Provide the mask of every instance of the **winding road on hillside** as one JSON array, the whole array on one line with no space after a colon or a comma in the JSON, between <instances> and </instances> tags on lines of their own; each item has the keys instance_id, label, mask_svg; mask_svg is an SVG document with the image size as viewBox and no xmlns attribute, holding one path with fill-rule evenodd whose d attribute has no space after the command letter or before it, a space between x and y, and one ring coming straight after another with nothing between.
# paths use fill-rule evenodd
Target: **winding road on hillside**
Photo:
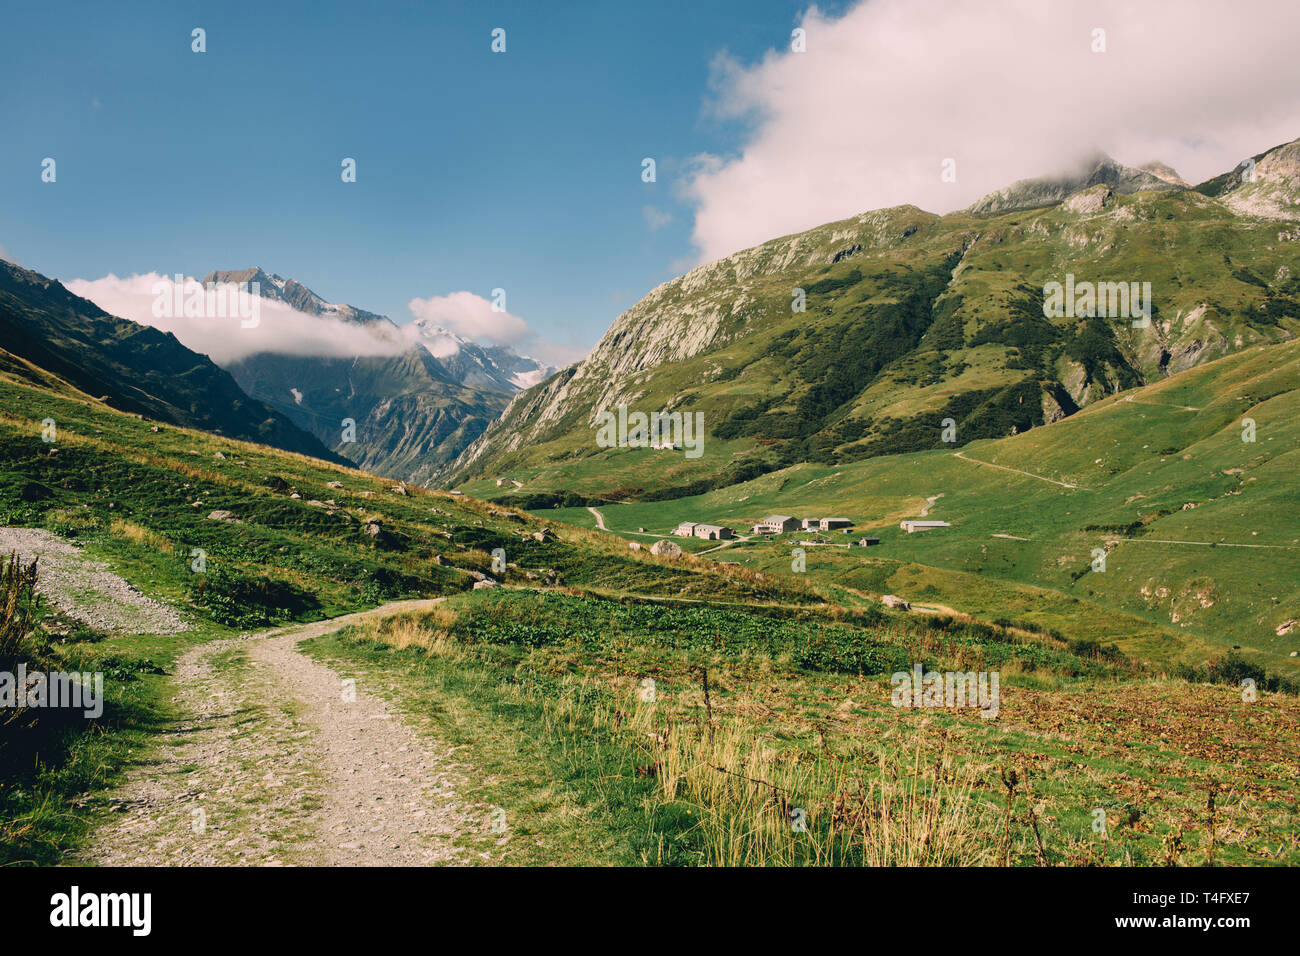
<instances>
[{"instance_id":1,"label":"winding road on hillside","mask_svg":"<svg viewBox=\"0 0 1300 956\"><path fill-rule=\"evenodd\" d=\"M180 716L150 761L132 768L124 785L107 797L114 812L88 843L84 862L102 865L430 865L460 860L454 837L472 827L455 798L460 773L448 751L417 735L374 694L302 653L298 642L373 618L429 609L440 599L395 602L368 612L202 644L183 655L177 666L173 704Z\"/></svg>"},{"instance_id":2,"label":"winding road on hillside","mask_svg":"<svg viewBox=\"0 0 1300 956\"><path fill-rule=\"evenodd\" d=\"M587 510L595 517L597 529L612 534L616 534L606 526L603 514L596 507L587 506ZM643 537L661 538L665 535L656 532L636 531L617 532L621 534L637 535Z\"/></svg>"}]
</instances>

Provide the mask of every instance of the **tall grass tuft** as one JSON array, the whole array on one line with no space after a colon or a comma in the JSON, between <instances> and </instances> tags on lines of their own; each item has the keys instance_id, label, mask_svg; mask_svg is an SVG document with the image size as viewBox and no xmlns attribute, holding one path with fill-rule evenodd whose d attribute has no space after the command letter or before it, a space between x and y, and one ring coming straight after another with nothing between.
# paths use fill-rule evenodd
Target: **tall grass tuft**
<instances>
[{"instance_id":1,"label":"tall grass tuft","mask_svg":"<svg viewBox=\"0 0 1300 956\"><path fill-rule=\"evenodd\" d=\"M30 637L36 622L36 609L37 559L24 566L16 553L6 558L0 555L0 668L11 669L11 665L32 652Z\"/></svg>"},{"instance_id":2,"label":"tall grass tuft","mask_svg":"<svg viewBox=\"0 0 1300 956\"><path fill-rule=\"evenodd\" d=\"M976 778L969 765L958 767L946 752L927 760L919 749L907 754L862 751L850 756L776 750L741 722L724 721L715 729L683 723L667 724L651 738L657 751L655 769L664 801L685 801L697 811L706 864L731 866L854 865L881 866L978 865L989 863L987 810L971 798Z\"/></svg>"},{"instance_id":3,"label":"tall grass tuft","mask_svg":"<svg viewBox=\"0 0 1300 956\"><path fill-rule=\"evenodd\" d=\"M993 806L973 798L979 775L970 765L959 765L946 751L928 757L919 749L904 753L863 750L847 755L776 749L742 719L699 720L667 719L652 705L640 701L624 709L600 682L568 675L547 693L543 729L567 748L581 748L594 737L619 739L634 755L631 770L654 781L654 808L677 820L687 813L696 823L685 836L702 865L745 866L852 865L881 866L989 865L996 862L991 836L998 824ZM526 677L518 686L526 689L531 683Z\"/></svg>"}]
</instances>

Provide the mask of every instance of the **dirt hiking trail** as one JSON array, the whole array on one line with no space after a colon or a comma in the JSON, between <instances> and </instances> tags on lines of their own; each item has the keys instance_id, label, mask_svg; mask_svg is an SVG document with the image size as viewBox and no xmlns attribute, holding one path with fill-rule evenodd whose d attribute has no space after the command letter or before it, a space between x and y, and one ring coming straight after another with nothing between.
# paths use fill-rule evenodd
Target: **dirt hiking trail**
<instances>
[{"instance_id":1,"label":"dirt hiking trail","mask_svg":"<svg viewBox=\"0 0 1300 956\"><path fill-rule=\"evenodd\" d=\"M462 852L452 845L456 835L471 828L454 798L458 773L447 751L418 736L376 696L346 685L344 675L312 660L299 650L297 642L375 617L429 609L439 602L435 599L397 602L367 612L200 645L181 657L174 680L179 720L163 734L158 755L130 771L126 783L107 797L113 812L79 856L83 862L104 865L420 865L458 862Z\"/></svg>"}]
</instances>

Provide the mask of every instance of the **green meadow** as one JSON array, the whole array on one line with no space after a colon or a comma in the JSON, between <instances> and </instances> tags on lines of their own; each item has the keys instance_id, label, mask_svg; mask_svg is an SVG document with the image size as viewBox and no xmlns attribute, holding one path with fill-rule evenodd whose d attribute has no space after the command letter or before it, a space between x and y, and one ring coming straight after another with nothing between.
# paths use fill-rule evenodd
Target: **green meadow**
<instances>
[{"instance_id":1,"label":"green meadow","mask_svg":"<svg viewBox=\"0 0 1300 956\"><path fill-rule=\"evenodd\" d=\"M184 716L173 709L175 659L200 641L359 610L398 598L445 596L440 609L312 639L308 652L386 678L376 683L418 731L459 748L470 806L505 810L509 836L467 832L459 838L485 862L701 864L1171 864L1291 862L1295 851L1296 699L1283 649L1215 630L1222 600L1240 617L1246 599L1230 595L1194 612L1186 628L1128 594L1174 559L1153 539L1221 536L1186 560L1221 559L1250 494L1286 509L1294 367L1250 351L1150 389L1117 396L1067 421L1000 441L927 452L837 466L801 465L691 499L598 506L614 533L598 531L587 508L521 511L504 504L411 487L292 454L135 418L18 365L0 374L0 517L7 526L50 530L180 612L192 626L176 636L106 632L72 622L32 592L13 587L1 643L14 660L105 672L106 716L90 725L34 725L23 716L0 727L0 845L5 863L55 863L83 843L106 812L105 790L162 749ZM836 544L867 531L882 538L878 549L807 547L807 572L789 567L798 534L661 559L644 548L680 520L702 518L742 525L774 511L841 514L855 519L854 535L815 535ZM996 721L970 710L893 707L890 675L913 666L1000 674L1002 699ZM1201 565L1224 588L1255 573L1279 588L1292 580L1276 558L1237 570ZM953 527L907 536L896 527L936 495L930 513ZM1250 541L1287 544L1293 514L1281 514ZM1081 575L1093 544L1112 538L1106 572ZM1106 455L1084 446L1123 427L1133 430ZM1232 443L1247 412L1258 421L1255 444ZM912 612L881 608L880 593L906 596ZM1258 700L1243 700L1241 678L1257 680ZM472 590L482 575L499 577L501 587ZM1160 441L1134 416L1154 416ZM46 418L58 425L54 442L43 439ZM494 574L494 550L508 563Z\"/></svg>"},{"instance_id":2,"label":"green meadow","mask_svg":"<svg viewBox=\"0 0 1300 956\"><path fill-rule=\"evenodd\" d=\"M1300 342L1251 349L1099 402L1066 419L1006 438L834 466L801 464L705 494L665 501L597 504L610 532L649 544L684 520L726 524L745 536L753 523L774 512L802 517L843 516L854 520L853 532L799 532L726 544L673 538L695 553L762 571L791 574L792 552L802 542L826 542L805 547L808 579L873 594L896 593L916 604L945 606L984 618L1015 617L1077 637L1116 640L1127 652L1162 661L1199 661L1234 646L1272 668L1295 674L1300 631L1277 632L1300 615L1300 449ZM539 509L536 513L594 529L595 517L585 508ZM908 534L898 526L903 519L920 517L932 497L927 516L952 526ZM623 454L650 468L656 451L628 450ZM866 535L881 538L877 547L855 546ZM1097 548L1105 553L1104 571L1094 569Z\"/></svg>"}]
</instances>

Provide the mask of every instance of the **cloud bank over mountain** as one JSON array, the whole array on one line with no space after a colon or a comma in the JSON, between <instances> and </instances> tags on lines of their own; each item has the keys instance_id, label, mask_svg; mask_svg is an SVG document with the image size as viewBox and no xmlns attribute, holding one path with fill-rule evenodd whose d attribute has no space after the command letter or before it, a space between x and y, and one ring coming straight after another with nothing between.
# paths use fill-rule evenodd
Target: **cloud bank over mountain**
<instances>
[{"instance_id":1,"label":"cloud bank over mountain","mask_svg":"<svg viewBox=\"0 0 1300 956\"><path fill-rule=\"evenodd\" d=\"M960 208L1013 181L1071 167L1097 149L1133 166L1160 159L1194 183L1218 174L1251 155L1300 135L1300 60L1293 48L1300 31L1300 5L1250 0L1064 0L1048 4L1035 0L866 0L837 18L810 7L797 26L806 32L806 53L785 47L748 66L723 53L716 59L707 114L749 126L736 155L698 155L681 193L696 207L693 240L701 262L859 212L907 203L940 213ZM941 178L946 159L955 160L955 182Z\"/></svg>"},{"instance_id":2,"label":"cloud bank over mountain","mask_svg":"<svg viewBox=\"0 0 1300 956\"><path fill-rule=\"evenodd\" d=\"M490 301L467 290L410 301L410 310L418 321L399 328L385 321L367 324L343 322L328 314L312 315L270 298L260 297L258 325L248 329L232 309L222 315L189 316L174 308L159 315L155 306L160 296L175 298L176 278L152 272L122 277L111 274L94 280L76 279L64 283L69 290L89 300L111 314L175 334L184 345L224 365L261 353L331 357L394 356L418 341L442 358L455 353L461 347L448 337L443 349L431 328L441 327L470 341L525 351L552 365L569 364L587 351L542 340L524 320L510 313L493 311ZM186 277L181 284L182 299L203 288L197 278Z\"/></svg>"},{"instance_id":3,"label":"cloud bank over mountain","mask_svg":"<svg viewBox=\"0 0 1300 956\"><path fill-rule=\"evenodd\" d=\"M347 324L325 317L310 315L273 300L260 298L257 327L246 328L237 312L219 316L156 315L155 305L160 295L175 296L175 278L151 272L120 278L112 274L96 280L77 279L65 283L70 291L91 301L111 314L173 333L181 343L223 365L260 352L337 357L394 355L405 347L400 338L379 329ZM182 284L182 295L191 295L203 287L196 278L186 277Z\"/></svg>"},{"instance_id":4,"label":"cloud bank over mountain","mask_svg":"<svg viewBox=\"0 0 1300 956\"><path fill-rule=\"evenodd\" d=\"M518 345L534 338L534 333L524 320L504 310L496 311L489 300L468 291L459 291L447 295L413 299L407 304L411 314L418 319L434 323L467 338L495 345Z\"/></svg>"}]
</instances>

